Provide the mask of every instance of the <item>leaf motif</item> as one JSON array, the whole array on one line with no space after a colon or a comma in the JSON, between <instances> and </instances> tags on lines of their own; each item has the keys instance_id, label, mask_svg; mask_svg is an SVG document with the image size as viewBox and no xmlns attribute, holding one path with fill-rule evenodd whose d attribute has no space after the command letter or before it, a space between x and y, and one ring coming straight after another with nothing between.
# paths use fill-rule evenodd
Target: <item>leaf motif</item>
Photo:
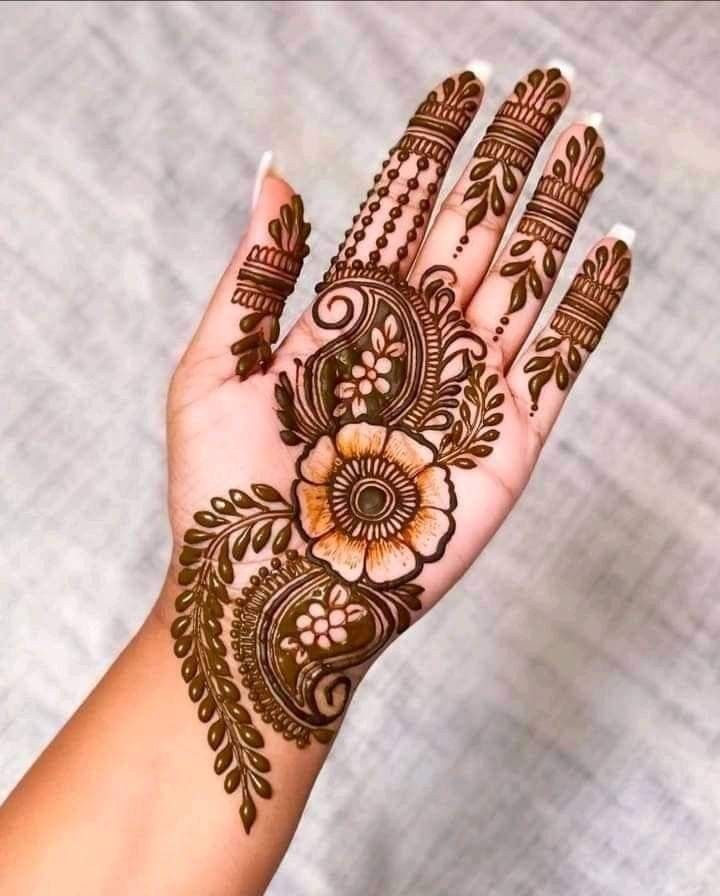
<instances>
[{"instance_id":1,"label":"leaf motif","mask_svg":"<svg viewBox=\"0 0 720 896\"><path fill-rule=\"evenodd\" d=\"M488 206L487 198L485 198L472 209L471 209L466 218L466 230L469 230L482 222L485 218L487 214Z\"/></svg>"},{"instance_id":2,"label":"leaf motif","mask_svg":"<svg viewBox=\"0 0 720 896\"><path fill-rule=\"evenodd\" d=\"M534 404L537 405L542 389L552 376L552 369L547 369L538 373L530 379L528 386L530 395Z\"/></svg>"},{"instance_id":3,"label":"leaf motif","mask_svg":"<svg viewBox=\"0 0 720 896\"><path fill-rule=\"evenodd\" d=\"M261 551L266 545L270 537L272 526L272 521L267 521L258 528L256 530L252 537L252 544L253 550L257 553Z\"/></svg>"},{"instance_id":4,"label":"leaf motif","mask_svg":"<svg viewBox=\"0 0 720 896\"><path fill-rule=\"evenodd\" d=\"M566 366L563 360L558 356L555 374L556 383L559 389L564 391L567 387L569 383L569 374Z\"/></svg>"},{"instance_id":5,"label":"leaf motif","mask_svg":"<svg viewBox=\"0 0 720 896\"><path fill-rule=\"evenodd\" d=\"M234 580L234 572L233 565L230 559L229 548L229 539L225 538L220 548L218 555L218 571L221 578L226 584L231 584Z\"/></svg>"},{"instance_id":6,"label":"leaf motif","mask_svg":"<svg viewBox=\"0 0 720 896\"><path fill-rule=\"evenodd\" d=\"M537 342L535 347L537 351L544 351L559 346L562 340L558 337L543 337Z\"/></svg>"},{"instance_id":7,"label":"leaf motif","mask_svg":"<svg viewBox=\"0 0 720 896\"><path fill-rule=\"evenodd\" d=\"M253 484L251 487L255 495L262 500L271 503L276 503L280 502L285 503L279 492L274 488L266 484Z\"/></svg>"},{"instance_id":8,"label":"leaf motif","mask_svg":"<svg viewBox=\"0 0 720 896\"><path fill-rule=\"evenodd\" d=\"M277 534L274 539L272 545L272 551L275 555L280 554L286 549L290 541L292 531L291 524L287 523Z\"/></svg>"},{"instance_id":9,"label":"leaf motif","mask_svg":"<svg viewBox=\"0 0 720 896\"><path fill-rule=\"evenodd\" d=\"M529 373L547 368L553 363L553 358L550 356L535 356L527 362L523 368L524 372Z\"/></svg>"}]
</instances>

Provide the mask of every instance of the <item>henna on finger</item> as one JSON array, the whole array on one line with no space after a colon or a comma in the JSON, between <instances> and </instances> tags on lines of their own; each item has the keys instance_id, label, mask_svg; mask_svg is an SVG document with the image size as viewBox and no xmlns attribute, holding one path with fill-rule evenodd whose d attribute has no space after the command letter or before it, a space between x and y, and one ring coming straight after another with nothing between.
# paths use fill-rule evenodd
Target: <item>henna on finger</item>
<instances>
[{"instance_id":1,"label":"henna on finger","mask_svg":"<svg viewBox=\"0 0 720 896\"><path fill-rule=\"evenodd\" d=\"M578 374L586 357L596 348L628 284L631 265L631 257L628 245L621 239L610 244L603 242L596 247L575 276L570 288L558 306L548 327L535 342L530 357L523 366L524 373L533 375L528 379L527 387L531 400L531 416L537 411L543 391L552 382L563 393Z\"/></svg>"},{"instance_id":2,"label":"henna on finger","mask_svg":"<svg viewBox=\"0 0 720 896\"><path fill-rule=\"evenodd\" d=\"M446 79L426 97L410 120L404 134L390 152L360 208L331 262L318 291L329 281L337 264L385 266L398 273L406 270L426 228L441 183L454 152L477 111L483 94L483 83L469 70Z\"/></svg>"},{"instance_id":3,"label":"henna on finger","mask_svg":"<svg viewBox=\"0 0 720 896\"><path fill-rule=\"evenodd\" d=\"M545 71L536 68L523 80L517 83L513 93L502 105L474 152L475 162L469 173L470 184L463 195L463 204L467 206L465 221L465 232L459 240L455 253L460 254L469 242L470 231L487 220L490 215L502 219L509 213L544 141L554 126L569 95L569 90L559 69L551 68Z\"/></svg>"},{"instance_id":4,"label":"henna on finger","mask_svg":"<svg viewBox=\"0 0 720 896\"><path fill-rule=\"evenodd\" d=\"M525 307L529 296L540 302L544 301L548 284L555 279L593 192L603 179L602 166L605 154L601 139L595 128L587 126L579 136L572 127L561 140L562 148L540 179L533 195L518 224L517 237L509 249L510 260L500 266L499 275L512 281L507 307L496 325L494 340L498 342L510 320L510 316Z\"/></svg>"},{"instance_id":5,"label":"henna on finger","mask_svg":"<svg viewBox=\"0 0 720 896\"><path fill-rule=\"evenodd\" d=\"M231 301L250 311L240 319L239 326L244 335L231 346L232 353L237 356L236 373L242 381L257 370L266 370L272 355L272 346L279 338L279 322L286 300L292 292L309 250L307 243L311 227L304 219L304 207L300 195L294 195L289 202L281 207L279 217L269 222L268 232L273 244L254 245L238 272L236 285Z\"/></svg>"}]
</instances>

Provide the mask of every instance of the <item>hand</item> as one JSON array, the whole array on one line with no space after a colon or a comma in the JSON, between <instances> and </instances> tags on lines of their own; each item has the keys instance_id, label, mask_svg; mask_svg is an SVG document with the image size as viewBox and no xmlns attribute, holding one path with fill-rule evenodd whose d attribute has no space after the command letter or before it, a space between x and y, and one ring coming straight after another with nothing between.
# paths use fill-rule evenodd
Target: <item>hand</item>
<instances>
[{"instance_id":1,"label":"hand","mask_svg":"<svg viewBox=\"0 0 720 896\"><path fill-rule=\"evenodd\" d=\"M610 236L595 244L546 328L522 349L557 276L591 192L602 181L603 141L590 124L574 123L560 136L524 215L493 263L496 249L535 157L569 98L569 85L557 69L530 72L503 104L423 241L432 208L453 153L479 106L484 87L470 71L448 78L426 97L386 161L317 288L318 296L273 354L280 313L304 262L309 232L300 198L276 175L267 176L247 234L219 285L173 380L169 398L170 507L179 585L171 629L189 693L207 727L216 769L229 793L239 791L243 824L249 832L257 815L256 799L272 795L267 739L329 743L358 680L384 647L439 599L475 559L508 513L525 485L572 382L597 344L628 282L630 255L626 243Z\"/></svg>"}]
</instances>

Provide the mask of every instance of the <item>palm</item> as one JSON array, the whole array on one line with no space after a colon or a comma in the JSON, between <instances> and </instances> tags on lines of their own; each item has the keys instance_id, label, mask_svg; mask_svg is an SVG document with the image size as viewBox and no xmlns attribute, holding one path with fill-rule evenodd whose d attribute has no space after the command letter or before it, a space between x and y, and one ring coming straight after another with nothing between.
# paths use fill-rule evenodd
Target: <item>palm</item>
<instances>
[{"instance_id":1,"label":"palm","mask_svg":"<svg viewBox=\"0 0 720 896\"><path fill-rule=\"evenodd\" d=\"M303 261L308 233L299 196L285 203L266 227L272 242L247 250L231 299L246 310L240 318L241 337L232 345L238 379L230 375L213 342L230 309L227 275L174 383L169 404L171 516L181 569L173 632L185 679L218 754L215 765L229 792L242 787L242 817L249 830L256 812L253 794L267 798L269 765L261 752L263 723L299 745L330 739L356 681L381 649L438 599L470 564L507 514L527 480L571 378L594 347L627 281L627 246L607 240L597 246L550 325L520 361L514 360L557 273L577 220L600 177L603 150L594 129L576 125L564 133L525 216L491 272L483 279L533 153L559 114L567 89L558 71L532 72L505 105L418 253L416 249L451 152L477 107L481 87L470 72L446 81L426 99L394 149L318 287L318 297L273 357L279 312ZM256 715L242 704L241 684ZM235 603L230 624L223 606Z\"/></svg>"}]
</instances>

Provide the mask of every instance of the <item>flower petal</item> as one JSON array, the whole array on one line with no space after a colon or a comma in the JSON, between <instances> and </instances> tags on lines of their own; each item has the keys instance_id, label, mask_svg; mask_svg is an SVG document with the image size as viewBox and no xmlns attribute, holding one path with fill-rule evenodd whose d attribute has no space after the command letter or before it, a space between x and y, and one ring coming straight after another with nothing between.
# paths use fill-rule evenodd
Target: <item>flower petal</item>
<instances>
[{"instance_id":1,"label":"flower petal","mask_svg":"<svg viewBox=\"0 0 720 896\"><path fill-rule=\"evenodd\" d=\"M388 437L384 452L385 456L397 464L411 476L415 475L433 462L434 456L431 448L417 441L413 438L400 430L393 430Z\"/></svg>"},{"instance_id":2,"label":"flower petal","mask_svg":"<svg viewBox=\"0 0 720 896\"><path fill-rule=\"evenodd\" d=\"M390 390L390 384L386 379L382 377L378 377L375 383L375 389L381 394L387 394Z\"/></svg>"},{"instance_id":3,"label":"flower petal","mask_svg":"<svg viewBox=\"0 0 720 896\"><path fill-rule=\"evenodd\" d=\"M352 376L357 379L361 379L365 376L367 371L365 366L361 365L353 365L351 372Z\"/></svg>"},{"instance_id":4,"label":"flower petal","mask_svg":"<svg viewBox=\"0 0 720 896\"><path fill-rule=\"evenodd\" d=\"M373 386L369 379L362 379L359 383L358 389L361 395L367 396L372 392Z\"/></svg>"},{"instance_id":5,"label":"flower petal","mask_svg":"<svg viewBox=\"0 0 720 896\"><path fill-rule=\"evenodd\" d=\"M443 537L447 535L451 525L451 517L443 511L430 507L420 507L410 522L406 525L400 533L400 537L410 545L423 558L434 556Z\"/></svg>"},{"instance_id":6,"label":"flower petal","mask_svg":"<svg viewBox=\"0 0 720 896\"><path fill-rule=\"evenodd\" d=\"M331 647L331 642L327 635L321 634L317 639L317 643L318 647L326 650Z\"/></svg>"},{"instance_id":7,"label":"flower petal","mask_svg":"<svg viewBox=\"0 0 720 896\"><path fill-rule=\"evenodd\" d=\"M309 628L312 623L310 616L306 614L303 614L298 617L296 621L296 625L297 629L301 631L305 629Z\"/></svg>"},{"instance_id":8,"label":"flower petal","mask_svg":"<svg viewBox=\"0 0 720 896\"><path fill-rule=\"evenodd\" d=\"M390 372L392 365L391 360L387 357L383 356L378 359L375 365L375 370L380 374L386 374Z\"/></svg>"},{"instance_id":9,"label":"flower petal","mask_svg":"<svg viewBox=\"0 0 720 896\"><path fill-rule=\"evenodd\" d=\"M311 617L315 619L322 618L325 614L325 609L322 603L316 601L310 604L308 608L308 612Z\"/></svg>"},{"instance_id":10,"label":"flower petal","mask_svg":"<svg viewBox=\"0 0 720 896\"><path fill-rule=\"evenodd\" d=\"M309 646L313 644L315 640L315 636L313 632L309 630L306 630L301 633L299 637L300 642L305 645Z\"/></svg>"},{"instance_id":11,"label":"flower petal","mask_svg":"<svg viewBox=\"0 0 720 896\"><path fill-rule=\"evenodd\" d=\"M334 523L330 508L328 487L323 485L316 485L300 480L296 487L296 495L300 513L300 525L308 537L315 538L327 533L334 527Z\"/></svg>"},{"instance_id":12,"label":"flower petal","mask_svg":"<svg viewBox=\"0 0 720 896\"><path fill-rule=\"evenodd\" d=\"M343 627L334 627L329 630L328 634L331 640L336 643L345 643L347 640L347 630Z\"/></svg>"},{"instance_id":13,"label":"flower petal","mask_svg":"<svg viewBox=\"0 0 720 896\"><path fill-rule=\"evenodd\" d=\"M345 610L341 609L333 609L330 613L328 618L329 624L333 627L341 626L345 623L347 616Z\"/></svg>"},{"instance_id":14,"label":"flower petal","mask_svg":"<svg viewBox=\"0 0 720 896\"><path fill-rule=\"evenodd\" d=\"M347 424L338 431L335 439L337 450L342 457L347 459L370 456L378 456L382 453L388 433L384 426L376 425L365 422Z\"/></svg>"},{"instance_id":15,"label":"flower petal","mask_svg":"<svg viewBox=\"0 0 720 896\"><path fill-rule=\"evenodd\" d=\"M348 621L351 622L355 621L365 616L367 612L366 608L360 604L352 603L346 607L345 611ZM333 625L333 620L331 616L330 621Z\"/></svg>"},{"instance_id":16,"label":"flower petal","mask_svg":"<svg viewBox=\"0 0 720 896\"><path fill-rule=\"evenodd\" d=\"M300 464L300 475L310 482L317 484L323 484L329 480L333 472L337 454L332 440L329 436L323 435Z\"/></svg>"},{"instance_id":17,"label":"flower petal","mask_svg":"<svg viewBox=\"0 0 720 896\"><path fill-rule=\"evenodd\" d=\"M356 388L356 384L348 381L345 381L338 384L335 389L334 394L338 397L344 399L352 398L355 394Z\"/></svg>"},{"instance_id":18,"label":"flower petal","mask_svg":"<svg viewBox=\"0 0 720 896\"><path fill-rule=\"evenodd\" d=\"M331 588L329 592L328 601L329 606L334 608L343 607L346 605L349 599L350 595L349 589L339 583L335 583Z\"/></svg>"},{"instance_id":19,"label":"flower petal","mask_svg":"<svg viewBox=\"0 0 720 896\"><path fill-rule=\"evenodd\" d=\"M448 511L452 505L449 474L448 470L437 465L433 465L420 472L414 481L418 489L420 506L429 506Z\"/></svg>"},{"instance_id":20,"label":"flower petal","mask_svg":"<svg viewBox=\"0 0 720 896\"><path fill-rule=\"evenodd\" d=\"M367 545L364 540L351 538L338 530L334 530L322 537L310 547L310 551L313 556L328 563L345 581L357 581L362 574L365 555Z\"/></svg>"},{"instance_id":21,"label":"flower petal","mask_svg":"<svg viewBox=\"0 0 720 896\"><path fill-rule=\"evenodd\" d=\"M368 577L374 582L379 584L393 581L410 574L416 570L416 559L412 550L405 544L398 539L391 538L372 542L368 546L365 566Z\"/></svg>"},{"instance_id":22,"label":"flower petal","mask_svg":"<svg viewBox=\"0 0 720 896\"><path fill-rule=\"evenodd\" d=\"M372 369L374 366L376 358L374 353L368 350L364 350L361 355L361 359L366 368Z\"/></svg>"},{"instance_id":23,"label":"flower petal","mask_svg":"<svg viewBox=\"0 0 720 896\"><path fill-rule=\"evenodd\" d=\"M394 314L389 314L385 320L383 329L387 338L391 340L397 336L399 331L397 320Z\"/></svg>"}]
</instances>

